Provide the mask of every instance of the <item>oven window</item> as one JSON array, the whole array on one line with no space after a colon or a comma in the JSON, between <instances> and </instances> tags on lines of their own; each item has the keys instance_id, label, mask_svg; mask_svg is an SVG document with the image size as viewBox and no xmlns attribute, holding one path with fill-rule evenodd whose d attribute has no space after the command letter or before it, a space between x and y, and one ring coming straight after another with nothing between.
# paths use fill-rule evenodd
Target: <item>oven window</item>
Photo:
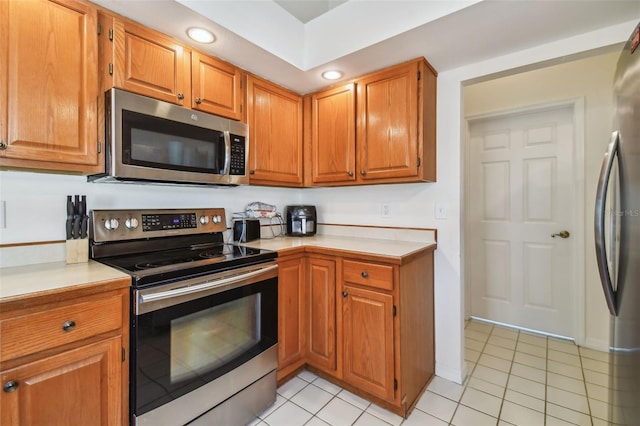
<instances>
[{"instance_id":1,"label":"oven window","mask_svg":"<svg viewBox=\"0 0 640 426\"><path fill-rule=\"evenodd\" d=\"M249 296L178 318L171 321L171 352L170 379L172 383L178 383L183 381L193 374L199 374L208 373L230 362L248 351L260 341L260 293Z\"/></svg>"},{"instance_id":2,"label":"oven window","mask_svg":"<svg viewBox=\"0 0 640 426\"><path fill-rule=\"evenodd\" d=\"M181 396L237 368L277 343L277 278L271 279L134 316L131 337L132 354L131 375L131 403L138 416Z\"/></svg>"},{"instance_id":3,"label":"oven window","mask_svg":"<svg viewBox=\"0 0 640 426\"><path fill-rule=\"evenodd\" d=\"M182 171L223 174L225 165L225 151L224 132L195 126L130 111L122 110L123 163L133 165Z\"/></svg>"}]
</instances>

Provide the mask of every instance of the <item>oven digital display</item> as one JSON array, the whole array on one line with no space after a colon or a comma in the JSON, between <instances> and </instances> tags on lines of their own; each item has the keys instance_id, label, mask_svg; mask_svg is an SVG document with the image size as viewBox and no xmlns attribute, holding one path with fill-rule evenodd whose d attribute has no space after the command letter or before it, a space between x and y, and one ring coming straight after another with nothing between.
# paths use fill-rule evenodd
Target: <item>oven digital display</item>
<instances>
[{"instance_id":1,"label":"oven digital display","mask_svg":"<svg viewBox=\"0 0 640 426\"><path fill-rule=\"evenodd\" d=\"M175 214L142 214L142 227L143 231L156 231L161 230L182 229L197 228L196 213L185 213Z\"/></svg>"}]
</instances>

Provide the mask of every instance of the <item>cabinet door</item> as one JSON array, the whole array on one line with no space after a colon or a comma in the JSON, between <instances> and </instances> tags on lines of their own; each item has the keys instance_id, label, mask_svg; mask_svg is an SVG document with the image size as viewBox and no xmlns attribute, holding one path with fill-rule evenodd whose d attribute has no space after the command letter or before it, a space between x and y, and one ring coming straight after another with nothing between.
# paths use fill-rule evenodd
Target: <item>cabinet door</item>
<instances>
[{"instance_id":1,"label":"cabinet door","mask_svg":"<svg viewBox=\"0 0 640 426\"><path fill-rule=\"evenodd\" d=\"M418 66L416 61L408 64L392 68L369 76L357 82L358 133L357 134L359 179L368 180L412 177L418 175L418 154Z\"/></svg>"},{"instance_id":2,"label":"cabinet door","mask_svg":"<svg viewBox=\"0 0 640 426\"><path fill-rule=\"evenodd\" d=\"M343 333L343 377L345 381L365 391L389 401L394 400L393 301L393 297L389 294L344 285L343 290L343 315L342 319Z\"/></svg>"},{"instance_id":3,"label":"cabinet door","mask_svg":"<svg viewBox=\"0 0 640 426\"><path fill-rule=\"evenodd\" d=\"M231 65L194 51L191 53L192 87L192 108L237 120L242 120L242 100L241 71Z\"/></svg>"},{"instance_id":4,"label":"cabinet door","mask_svg":"<svg viewBox=\"0 0 640 426\"><path fill-rule=\"evenodd\" d=\"M2 1L0 7L0 64L0 165L74 171L91 171L98 165L97 140L97 9L89 3L71 0L50 1L38 0L34 1Z\"/></svg>"},{"instance_id":5,"label":"cabinet door","mask_svg":"<svg viewBox=\"0 0 640 426\"><path fill-rule=\"evenodd\" d=\"M312 96L312 136L311 140L312 152L312 183L354 182L356 169L355 158L355 84L351 83L343 86L317 93Z\"/></svg>"},{"instance_id":6,"label":"cabinet door","mask_svg":"<svg viewBox=\"0 0 640 426\"><path fill-rule=\"evenodd\" d=\"M308 310L307 317L308 328L307 337L307 360L310 365L331 372L336 369L336 312L335 308L336 280L336 266L335 261L321 258L309 257L307 261L308 277Z\"/></svg>"},{"instance_id":7,"label":"cabinet door","mask_svg":"<svg viewBox=\"0 0 640 426\"><path fill-rule=\"evenodd\" d=\"M247 120L250 131L250 148L249 156L251 184L279 186L292 186L296 187L302 185L302 98L296 94L283 89L273 84L249 75L247 83Z\"/></svg>"},{"instance_id":8,"label":"cabinet door","mask_svg":"<svg viewBox=\"0 0 640 426\"><path fill-rule=\"evenodd\" d=\"M169 37L127 20L113 19L114 37L113 68L113 86L133 92L187 107L191 105L190 82L190 50Z\"/></svg>"},{"instance_id":9,"label":"cabinet door","mask_svg":"<svg viewBox=\"0 0 640 426\"><path fill-rule=\"evenodd\" d=\"M305 262L303 257L298 257L288 260L279 260L278 287L278 372L284 375L300 366L304 359L305 346L304 336L305 330ZM288 369L289 365L294 367Z\"/></svg>"},{"instance_id":10,"label":"cabinet door","mask_svg":"<svg viewBox=\"0 0 640 426\"><path fill-rule=\"evenodd\" d=\"M0 423L7 426L26 425L62 425L66 426L105 425L121 424L123 408L121 374L121 337L109 339L75 349L0 373L3 386L7 388L8 384L13 382L17 385L12 392L2 391L0 406Z\"/></svg>"}]
</instances>

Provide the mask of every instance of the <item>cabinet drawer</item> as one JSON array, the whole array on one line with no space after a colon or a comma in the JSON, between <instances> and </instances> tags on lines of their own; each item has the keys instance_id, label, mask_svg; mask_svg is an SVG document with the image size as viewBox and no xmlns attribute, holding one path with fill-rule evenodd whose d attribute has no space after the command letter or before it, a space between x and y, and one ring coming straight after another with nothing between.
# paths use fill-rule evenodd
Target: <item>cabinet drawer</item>
<instances>
[{"instance_id":1,"label":"cabinet drawer","mask_svg":"<svg viewBox=\"0 0 640 426\"><path fill-rule=\"evenodd\" d=\"M77 341L122 327L122 296L115 295L101 299L86 300L60 307L11 318L0 321L0 333L2 337L0 345L0 361L4 361Z\"/></svg>"},{"instance_id":2,"label":"cabinet drawer","mask_svg":"<svg viewBox=\"0 0 640 426\"><path fill-rule=\"evenodd\" d=\"M393 290L393 267L391 266L372 263L347 260L344 260L343 265L343 278L345 282L354 283L387 290Z\"/></svg>"}]
</instances>

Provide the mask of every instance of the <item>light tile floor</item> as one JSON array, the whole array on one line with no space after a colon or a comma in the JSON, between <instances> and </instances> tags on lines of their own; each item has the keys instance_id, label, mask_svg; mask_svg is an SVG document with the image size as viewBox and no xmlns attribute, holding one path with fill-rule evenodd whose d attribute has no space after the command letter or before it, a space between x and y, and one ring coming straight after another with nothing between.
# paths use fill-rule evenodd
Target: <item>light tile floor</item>
<instances>
[{"instance_id":1,"label":"light tile floor","mask_svg":"<svg viewBox=\"0 0 640 426\"><path fill-rule=\"evenodd\" d=\"M576 346L571 342L472 320L465 326L465 357L469 375L462 386L436 376L432 381L407 420L377 406L307 371L302 372L279 388L276 402L253 422L250 426L340 426L344 425L371 426L419 426L442 425L471 426L496 425L500 426L517 425L521 426L558 425L606 425L608 406L608 354Z\"/></svg>"}]
</instances>

